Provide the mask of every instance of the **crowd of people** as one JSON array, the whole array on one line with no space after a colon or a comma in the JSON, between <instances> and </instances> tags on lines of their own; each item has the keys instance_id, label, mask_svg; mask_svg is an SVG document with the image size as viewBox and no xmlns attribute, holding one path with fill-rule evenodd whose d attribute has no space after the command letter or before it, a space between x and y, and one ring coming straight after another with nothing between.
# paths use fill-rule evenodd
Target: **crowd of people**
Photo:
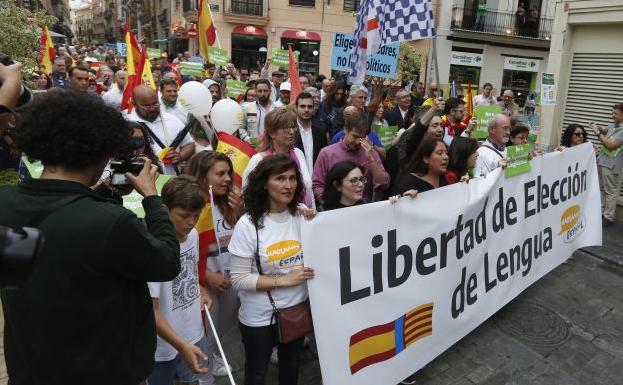
<instances>
[{"instance_id":1,"label":"crowd of people","mask_svg":"<svg viewBox=\"0 0 623 385\"><path fill-rule=\"evenodd\" d=\"M210 384L229 370L217 349L216 336L204 328L203 305L208 305L219 337L227 333L237 321L245 351L244 384L264 385L269 362L278 363L280 385L296 385L302 347L308 343L306 336L282 343L275 323L274 311L302 303L307 299L306 281L314 278L314 270L303 265L300 222L312 219L317 211L343 209L380 200L416 199L417 194L480 177L507 165L507 146L528 143L529 128L516 117L519 111L511 90L505 90L497 101L488 82L473 100L474 105L500 104L503 112L488 121L488 138L482 142L475 139L476 120L467 113L464 97L442 98L434 83L427 88L421 82L395 91L395 100L372 94L368 87L321 76L301 76L303 91L290 102L291 85L284 71L268 72L268 67L238 72L233 65L218 69L207 64L205 78L182 79L166 58L155 60L152 70L159 89L144 85L134 88L132 112L118 111L127 76L121 58L107 54L97 71L89 67L90 50L83 57L59 49L51 76L40 73L33 76L40 91L31 102L17 110L11 129L3 131L13 148L42 163L45 169L39 179L26 178L17 186L0 188L0 225L39 227L47 239L29 280L17 290L3 290L5 317L5 352L11 384L89 380L94 383L171 385L174 381ZM243 173L241 186L236 186L233 162L224 154L215 151L217 138L197 123L185 130L191 119L176 97L181 81L202 80L215 102L227 96L225 80L229 77L247 81L248 89L240 101L245 116L237 137L257 147ZM598 155L600 178L605 193L604 226L614 221L617 182L623 162L623 104L614 105L612 115L613 124L605 129L590 123L603 146ZM9 95L21 81L18 65L0 67L0 105L16 107ZM144 162L139 174L126 173L127 185L111 184L110 159L134 159L138 157ZM560 150L587 142L585 127L575 123L564 130ZM118 203L133 189L143 196L144 220L140 220ZM400 128L390 144L382 142L375 129L388 124ZM159 173L172 175L159 195L154 184ZM165 158L155 155L168 148Z\"/></svg>"}]
</instances>

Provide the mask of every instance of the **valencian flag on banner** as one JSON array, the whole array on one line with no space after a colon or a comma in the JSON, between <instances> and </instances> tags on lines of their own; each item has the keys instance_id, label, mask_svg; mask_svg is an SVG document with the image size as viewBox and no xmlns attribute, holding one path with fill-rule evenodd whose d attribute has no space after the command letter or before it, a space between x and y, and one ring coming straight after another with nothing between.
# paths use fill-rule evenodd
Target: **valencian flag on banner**
<instances>
[{"instance_id":1,"label":"valencian flag on banner","mask_svg":"<svg viewBox=\"0 0 623 385\"><path fill-rule=\"evenodd\" d=\"M211 13L210 7L206 0L200 0L198 22L198 34L200 55L208 62L209 58L208 47L213 46L216 41L216 31Z\"/></svg>"},{"instance_id":2,"label":"valencian flag on banner","mask_svg":"<svg viewBox=\"0 0 623 385\"><path fill-rule=\"evenodd\" d=\"M43 68L45 73L49 75L52 73L53 60L54 60L56 56L56 52L54 48L53 43L48 30L47 26L43 25L41 28L40 49L39 54L39 66Z\"/></svg>"},{"instance_id":3,"label":"valencian flag on banner","mask_svg":"<svg viewBox=\"0 0 623 385\"><path fill-rule=\"evenodd\" d=\"M254 148L238 138L232 135L222 132L217 135L219 140L216 151L224 154L228 156L232 162L234 171L235 183L238 187L242 187L242 175L250 159L256 152Z\"/></svg>"},{"instance_id":4,"label":"valencian flag on banner","mask_svg":"<svg viewBox=\"0 0 623 385\"><path fill-rule=\"evenodd\" d=\"M392 358L420 339L432 335L433 331L432 324L434 303L427 303L413 309L392 322L367 328L352 335L350 339L349 354L349 360L351 375L366 367Z\"/></svg>"},{"instance_id":5,"label":"valencian flag on banner","mask_svg":"<svg viewBox=\"0 0 623 385\"><path fill-rule=\"evenodd\" d=\"M134 35L130 30L127 24L124 25L125 35L125 41L127 49L127 56L126 60L127 66L127 78L126 85L124 90L120 107L121 111L128 109L128 113L131 111L131 98L134 88L141 84L142 84L143 64L144 64L143 56L140 50Z\"/></svg>"}]
</instances>

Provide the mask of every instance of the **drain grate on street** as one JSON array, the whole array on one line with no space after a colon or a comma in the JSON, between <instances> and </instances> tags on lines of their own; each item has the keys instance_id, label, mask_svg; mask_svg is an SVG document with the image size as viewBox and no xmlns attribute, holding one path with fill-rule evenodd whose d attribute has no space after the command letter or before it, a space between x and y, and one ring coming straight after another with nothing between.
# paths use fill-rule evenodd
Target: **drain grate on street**
<instances>
[{"instance_id":1,"label":"drain grate on street","mask_svg":"<svg viewBox=\"0 0 623 385\"><path fill-rule=\"evenodd\" d=\"M504 308L497 314L493 320L493 325L500 330L518 341L544 356L561 346L570 338L570 332L567 323L559 316L554 312L536 303L520 300L516 300Z\"/></svg>"}]
</instances>

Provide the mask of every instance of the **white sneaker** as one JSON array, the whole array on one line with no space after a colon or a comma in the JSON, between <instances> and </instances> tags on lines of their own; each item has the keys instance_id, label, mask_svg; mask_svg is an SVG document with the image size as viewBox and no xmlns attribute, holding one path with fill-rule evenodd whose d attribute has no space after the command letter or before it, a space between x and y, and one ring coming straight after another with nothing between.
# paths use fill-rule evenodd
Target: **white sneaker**
<instances>
[{"instance_id":1,"label":"white sneaker","mask_svg":"<svg viewBox=\"0 0 623 385\"><path fill-rule=\"evenodd\" d=\"M278 352L276 347L273 347L272 352L270 358L270 363L274 365L278 365Z\"/></svg>"},{"instance_id":2,"label":"white sneaker","mask_svg":"<svg viewBox=\"0 0 623 385\"><path fill-rule=\"evenodd\" d=\"M219 356L215 354L213 354L213 358L212 365L213 366L212 371L213 376L218 377L224 377L228 376L227 368L226 367L223 359ZM233 370L233 369L230 365L229 367L229 371Z\"/></svg>"}]
</instances>

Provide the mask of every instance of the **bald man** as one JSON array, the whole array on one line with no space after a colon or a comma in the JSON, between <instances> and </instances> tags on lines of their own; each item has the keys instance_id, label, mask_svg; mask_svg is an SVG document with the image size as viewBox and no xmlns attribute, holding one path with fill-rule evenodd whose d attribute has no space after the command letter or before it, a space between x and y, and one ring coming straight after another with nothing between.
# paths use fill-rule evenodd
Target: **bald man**
<instances>
[{"instance_id":1,"label":"bald man","mask_svg":"<svg viewBox=\"0 0 623 385\"><path fill-rule=\"evenodd\" d=\"M160 104L157 92L145 85L140 85L134 89L132 98L134 106L133 112L128 115L128 120L138 122L143 124L149 129L149 133L152 140L151 144L153 151L157 154L166 148L173 147L167 154L163 161L163 173L169 175L179 175L179 163L188 159L194 154L194 142L187 131L179 143L174 143L175 138L184 130L184 125L176 116L160 110Z\"/></svg>"},{"instance_id":2,"label":"bald man","mask_svg":"<svg viewBox=\"0 0 623 385\"><path fill-rule=\"evenodd\" d=\"M123 93L124 88L127 81L127 72L123 70L120 70L115 73L113 78L114 84L109 91L105 93L102 97L103 101L108 105L115 108L119 109L122 101Z\"/></svg>"},{"instance_id":3,"label":"bald man","mask_svg":"<svg viewBox=\"0 0 623 385\"><path fill-rule=\"evenodd\" d=\"M506 167L507 163L507 153L506 144L510 137L510 129L511 125L510 118L505 114L498 114L488 122L488 131L489 135L486 141L478 148L478 156L474 172L474 176L484 175L499 167Z\"/></svg>"}]
</instances>

